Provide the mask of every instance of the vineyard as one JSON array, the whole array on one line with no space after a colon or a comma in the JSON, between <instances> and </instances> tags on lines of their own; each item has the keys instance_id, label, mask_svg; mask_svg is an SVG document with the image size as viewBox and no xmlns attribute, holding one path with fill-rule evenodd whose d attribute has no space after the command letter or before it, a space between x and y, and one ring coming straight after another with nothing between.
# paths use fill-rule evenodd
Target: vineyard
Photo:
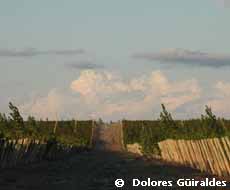
<instances>
[{"instance_id":1,"label":"vineyard","mask_svg":"<svg viewBox=\"0 0 230 190\"><path fill-rule=\"evenodd\" d=\"M123 128L124 144L128 144L139 143L142 147L145 154L152 153L156 154L160 154L158 144L158 142L168 139L175 139L194 140L212 138L216 138L230 136L230 121L225 119L217 118L212 112L210 108L206 107L206 114L201 116L201 119L181 120L173 120L171 114L167 112L164 106L162 111L160 119L155 121L150 120L136 121L123 120L122 124Z\"/></svg>"},{"instance_id":2,"label":"vineyard","mask_svg":"<svg viewBox=\"0 0 230 190\"><path fill-rule=\"evenodd\" d=\"M58 160L65 159L75 154L93 148L99 151L122 151L125 149L139 154L156 158L169 162L176 163L194 168L212 174L222 176L230 176L230 170L229 164L230 160L230 121L221 118L217 118L212 112L211 108L206 107L205 113L200 119L182 120L174 120L172 116L162 104L162 111L158 120L148 120L138 121L124 120L120 123L104 124L103 125L93 121L78 121L74 120L66 121L35 120L31 115L25 122L17 108L11 102L9 105L10 111L9 117L4 114L0 114L0 168L10 168L30 163L34 163L46 160ZM134 147L134 151L131 151L132 147Z\"/></svg>"},{"instance_id":3,"label":"vineyard","mask_svg":"<svg viewBox=\"0 0 230 190\"><path fill-rule=\"evenodd\" d=\"M173 120L172 116L167 111L162 104L163 111L160 115L160 119L156 121L131 121L125 120L122 122L124 142L124 146L128 149L140 149L138 150L133 150L137 153L157 157L171 162L175 162L186 165L208 172L218 175L230 175L230 170L229 166L230 158L230 145L229 141L230 133L230 121L216 117L212 112L211 108L206 107L206 114L201 116L201 119L181 120ZM199 153L200 154L200 158L192 156ZM215 165L213 169L213 164Z\"/></svg>"},{"instance_id":4,"label":"vineyard","mask_svg":"<svg viewBox=\"0 0 230 190\"><path fill-rule=\"evenodd\" d=\"M76 120L68 121L41 121L43 120L36 121L33 117L29 117L27 121L23 121L18 109L14 105L10 103L9 105L11 112L8 118L5 114L0 114L0 166L2 168L15 166L19 164L23 164L30 163L42 160L54 160L65 157L74 152L79 151L85 149L89 149L91 146L91 141L93 125L93 121L74 121Z\"/></svg>"}]
</instances>

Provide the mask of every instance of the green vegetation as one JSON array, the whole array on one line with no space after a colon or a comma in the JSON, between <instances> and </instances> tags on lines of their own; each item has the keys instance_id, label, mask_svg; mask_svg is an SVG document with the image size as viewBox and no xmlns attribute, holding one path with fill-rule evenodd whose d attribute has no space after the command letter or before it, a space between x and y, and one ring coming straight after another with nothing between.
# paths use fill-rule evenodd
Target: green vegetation
<instances>
[{"instance_id":1,"label":"green vegetation","mask_svg":"<svg viewBox=\"0 0 230 190\"><path fill-rule=\"evenodd\" d=\"M34 117L30 116L28 117L27 121L23 121L23 119L19 112L18 108L11 103L9 103L10 112L9 116L0 113L0 139L11 139L15 140L24 138L28 138L34 140L39 140L45 143L57 143L62 145L87 147L91 146L92 128L93 124L91 120L87 121L74 121L76 120L68 121L41 121L43 120L36 121Z\"/></svg>"},{"instance_id":2,"label":"green vegetation","mask_svg":"<svg viewBox=\"0 0 230 190\"><path fill-rule=\"evenodd\" d=\"M216 118L216 117L212 112L211 108L206 105L205 114L201 116L201 119L179 120L173 120L172 116L166 109L164 105L161 106L163 110L160 115L160 119L155 121L131 121L123 120L124 145L128 144L139 143L143 149L143 153L148 154L160 154L159 148L157 143L164 140L169 139L184 139L184 140L213 138L214 137L230 136L230 121L225 120L220 118Z\"/></svg>"}]
</instances>

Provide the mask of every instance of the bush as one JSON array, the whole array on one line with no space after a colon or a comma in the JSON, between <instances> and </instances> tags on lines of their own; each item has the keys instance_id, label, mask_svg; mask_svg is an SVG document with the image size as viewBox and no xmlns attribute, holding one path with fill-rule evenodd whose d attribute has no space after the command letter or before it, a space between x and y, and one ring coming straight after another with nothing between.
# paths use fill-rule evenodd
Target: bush
<instances>
[{"instance_id":1,"label":"bush","mask_svg":"<svg viewBox=\"0 0 230 190\"><path fill-rule=\"evenodd\" d=\"M211 108L206 106L205 115L201 115L201 119L179 120L173 120L172 116L166 109L164 105L162 105L163 112L160 115L160 119L156 121L130 121L124 120L122 121L123 125L124 142L125 146L127 144L139 143L142 147L143 153L146 154L160 154L159 148L158 146L158 142L168 139L182 139L186 140L199 139L211 138L216 137L230 136L230 121L218 118L213 114Z\"/></svg>"},{"instance_id":2,"label":"bush","mask_svg":"<svg viewBox=\"0 0 230 190\"><path fill-rule=\"evenodd\" d=\"M19 112L18 108L11 103L9 103L9 107L11 111L10 113L10 117L7 118L5 114L0 114L0 138L13 139L18 140L16 139L27 138L34 140L41 140L47 143L55 142L59 144L71 146L82 146L87 147L91 146L91 142L92 130L93 124L91 120L89 121L57 121L36 121L34 117L30 116L28 117L27 121L23 121L23 119ZM56 128L56 130L53 129Z\"/></svg>"}]
</instances>

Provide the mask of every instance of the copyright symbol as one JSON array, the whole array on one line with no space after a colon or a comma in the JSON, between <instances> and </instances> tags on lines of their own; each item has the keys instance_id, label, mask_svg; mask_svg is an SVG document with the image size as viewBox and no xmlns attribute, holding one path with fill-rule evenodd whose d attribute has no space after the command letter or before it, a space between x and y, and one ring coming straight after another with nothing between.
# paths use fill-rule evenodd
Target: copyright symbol
<instances>
[{"instance_id":1,"label":"copyright symbol","mask_svg":"<svg viewBox=\"0 0 230 190\"><path fill-rule=\"evenodd\" d=\"M117 179L115 182L115 186L118 187L123 187L124 185L124 180L122 179Z\"/></svg>"}]
</instances>

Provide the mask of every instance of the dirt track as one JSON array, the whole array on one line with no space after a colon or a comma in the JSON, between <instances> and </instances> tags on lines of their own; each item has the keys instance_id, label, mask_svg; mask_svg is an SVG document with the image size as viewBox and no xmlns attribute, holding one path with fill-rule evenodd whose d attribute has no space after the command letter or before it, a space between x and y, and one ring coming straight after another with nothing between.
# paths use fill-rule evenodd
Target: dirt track
<instances>
[{"instance_id":1,"label":"dirt track","mask_svg":"<svg viewBox=\"0 0 230 190\"><path fill-rule=\"evenodd\" d=\"M118 124L112 124L108 126L98 126L94 128L94 132L93 139L94 149L97 150L116 151L122 151L121 130L121 126Z\"/></svg>"},{"instance_id":2,"label":"dirt track","mask_svg":"<svg viewBox=\"0 0 230 190\"><path fill-rule=\"evenodd\" d=\"M153 180L170 180L174 181L179 178L195 178L199 179L205 177L205 175L199 173L199 172L189 168L183 167L172 166L156 160L147 160L134 155L121 152L116 152L108 151L111 142L117 142L117 140L108 136L109 132L104 132L108 130L104 128L98 128L95 132L96 139L94 139L96 150L77 154L70 158L66 158L65 160L53 162L44 162L28 166L19 167L15 169L9 169L1 170L0 175L0 189L3 190L76 190L104 190L117 189L114 184L114 181L118 178L122 178L126 181L124 188L119 189L141 189L140 187L136 188L131 187L131 180L134 178L143 179L150 178ZM120 143L112 146L115 151L120 148ZM153 187L149 189L157 189ZM178 190L178 187L173 188ZM166 189L165 187L160 189Z\"/></svg>"},{"instance_id":3,"label":"dirt track","mask_svg":"<svg viewBox=\"0 0 230 190\"><path fill-rule=\"evenodd\" d=\"M189 178L202 176L197 171L187 168L173 166L169 166L157 161L148 161L138 158L133 155L128 154L107 152L91 151L93 152L85 152L63 161L51 162L44 162L36 165L14 169L4 170L0 174L0 186L2 190L13 190L18 189L25 190L75 190L80 189L84 190L101 189L106 190L115 189L114 182L116 178L123 178L129 186L125 186L125 189L135 189L130 187L132 177L133 178L145 179L148 178L162 180L174 180L180 177L189 177Z\"/></svg>"}]
</instances>

